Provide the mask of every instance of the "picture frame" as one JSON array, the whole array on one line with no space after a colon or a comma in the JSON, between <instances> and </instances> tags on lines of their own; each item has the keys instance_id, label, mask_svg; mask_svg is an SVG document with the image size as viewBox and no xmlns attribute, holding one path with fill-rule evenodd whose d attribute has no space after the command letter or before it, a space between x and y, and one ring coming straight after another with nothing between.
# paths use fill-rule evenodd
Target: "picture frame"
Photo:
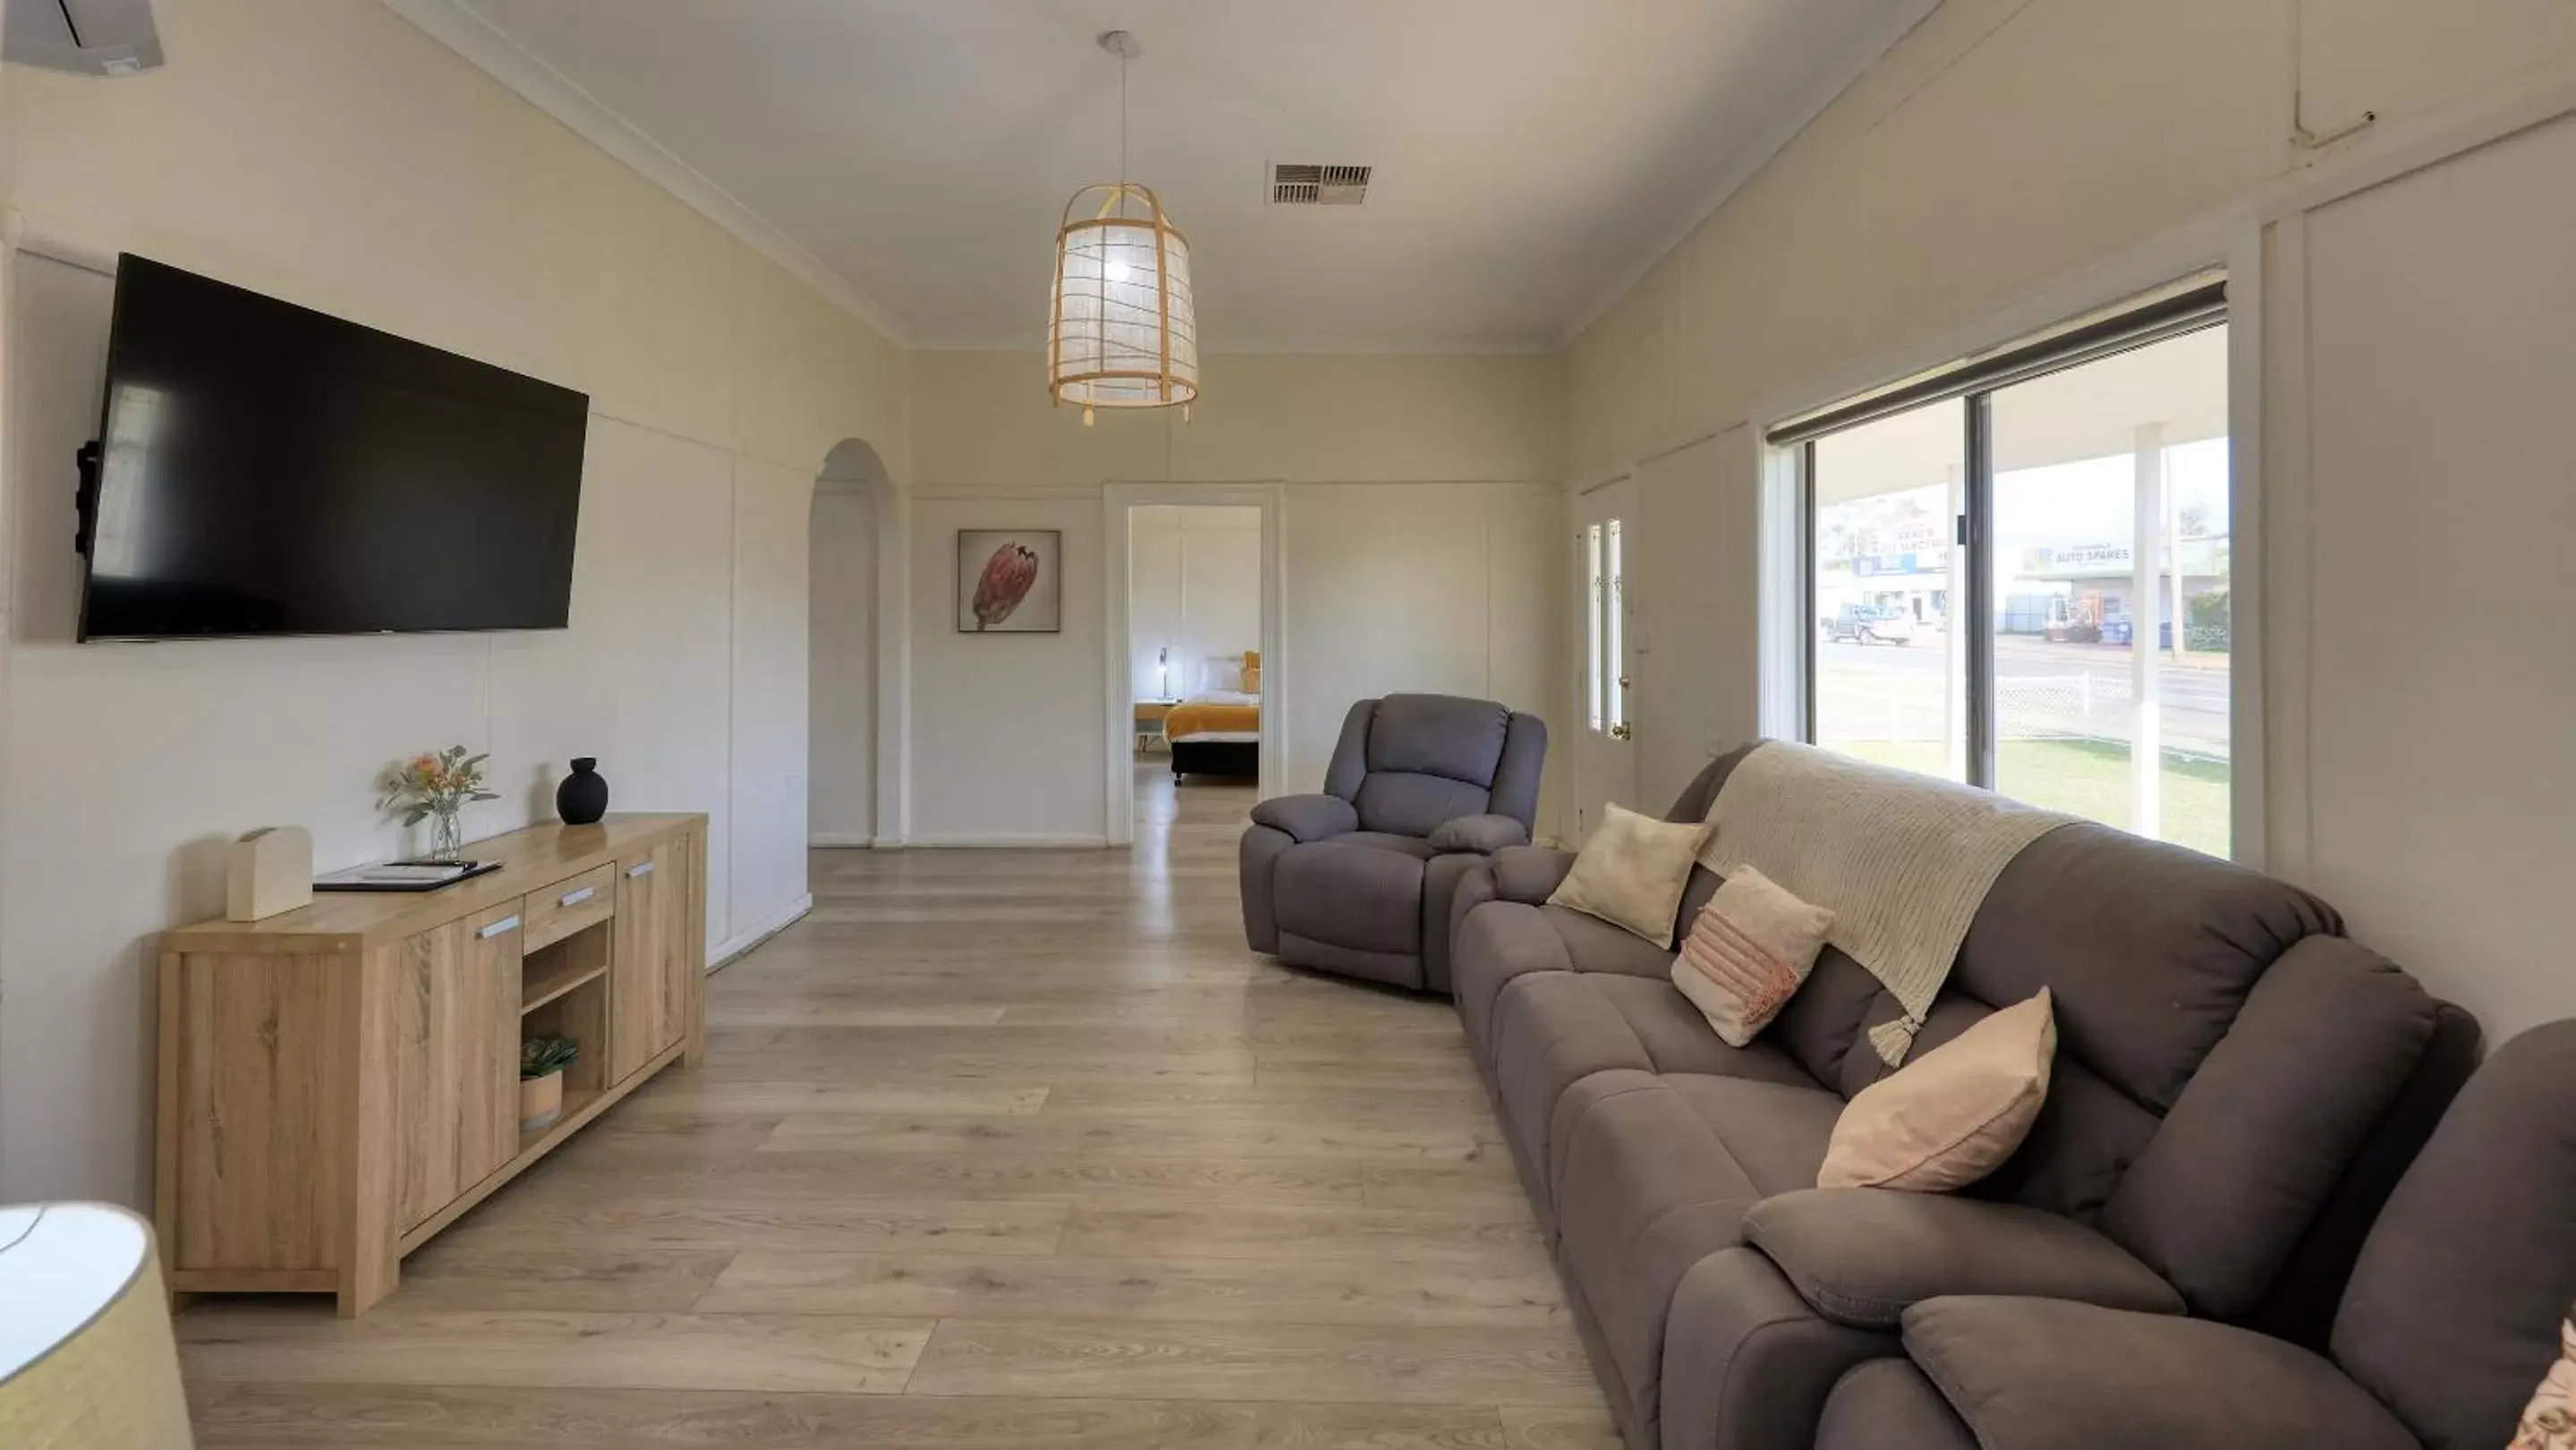
<instances>
[{"instance_id":1,"label":"picture frame","mask_svg":"<svg viewBox=\"0 0 2576 1450\"><path fill-rule=\"evenodd\" d=\"M956 631L970 634L1061 633L1063 580L1062 531L1057 529L961 529L957 530Z\"/></svg>"}]
</instances>

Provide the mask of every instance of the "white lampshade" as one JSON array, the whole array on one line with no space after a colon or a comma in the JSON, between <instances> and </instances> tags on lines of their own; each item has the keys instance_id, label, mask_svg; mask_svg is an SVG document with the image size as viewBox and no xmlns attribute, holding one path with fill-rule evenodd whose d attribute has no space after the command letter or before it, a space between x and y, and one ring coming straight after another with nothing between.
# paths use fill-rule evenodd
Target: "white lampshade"
<instances>
[{"instance_id":1,"label":"white lampshade","mask_svg":"<svg viewBox=\"0 0 2576 1450\"><path fill-rule=\"evenodd\" d=\"M1147 408L1189 405L1198 395L1199 363L1188 245L1146 186L1124 182L1085 187L1069 201L1058 236L1049 318L1050 391L1057 402L1082 405L1087 422L1094 407Z\"/></svg>"},{"instance_id":2,"label":"white lampshade","mask_svg":"<svg viewBox=\"0 0 2576 1450\"><path fill-rule=\"evenodd\" d=\"M125 1209L96 1204L53 1204L0 1208L0 1445L13 1450L188 1450L192 1443L163 1282L148 1225Z\"/></svg>"}]
</instances>

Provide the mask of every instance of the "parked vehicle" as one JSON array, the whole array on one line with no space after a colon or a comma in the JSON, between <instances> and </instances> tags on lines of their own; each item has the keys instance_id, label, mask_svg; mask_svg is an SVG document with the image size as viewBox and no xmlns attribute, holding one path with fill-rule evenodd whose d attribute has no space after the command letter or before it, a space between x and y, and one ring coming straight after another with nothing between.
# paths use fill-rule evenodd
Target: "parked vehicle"
<instances>
[{"instance_id":1,"label":"parked vehicle","mask_svg":"<svg viewBox=\"0 0 2576 1450\"><path fill-rule=\"evenodd\" d=\"M1845 605L1823 624L1824 633L1830 642L1884 643L1902 646L1911 643L1916 624L1903 609L1886 605Z\"/></svg>"},{"instance_id":2,"label":"parked vehicle","mask_svg":"<svg viewBox=\"0 0 2576 1450\"><path fill-rule=\"evenodd\" d=\"M2044 639L2051 643L2099 643L2103 641L2102 599L2100 593L2090 593L2071 599L2060 597L2052 600L2043 632Z\"/></svg>"}]
</instances>

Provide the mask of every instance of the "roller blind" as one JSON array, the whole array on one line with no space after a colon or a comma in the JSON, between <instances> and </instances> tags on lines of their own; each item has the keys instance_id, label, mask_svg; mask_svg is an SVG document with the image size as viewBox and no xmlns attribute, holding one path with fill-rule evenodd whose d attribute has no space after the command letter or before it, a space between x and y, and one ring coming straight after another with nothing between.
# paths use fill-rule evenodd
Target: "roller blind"
<instances>
[{"instance_id":1,"label":"roller blind","mask_svg":"<svg viewBox=\"0 0 2576 1450\"><path fill-rule=\"evenodd\" d=\"M2225 278L2204 275L2181 282L2102 312L2075 319L2038 336L2014 342L1988 353L1964 358L1828 407L1784 420L1764 435L1772 446L1793 445L1929 404L2004 386L2223 323L2228 313Z\"/></svg>"}]
</instances>

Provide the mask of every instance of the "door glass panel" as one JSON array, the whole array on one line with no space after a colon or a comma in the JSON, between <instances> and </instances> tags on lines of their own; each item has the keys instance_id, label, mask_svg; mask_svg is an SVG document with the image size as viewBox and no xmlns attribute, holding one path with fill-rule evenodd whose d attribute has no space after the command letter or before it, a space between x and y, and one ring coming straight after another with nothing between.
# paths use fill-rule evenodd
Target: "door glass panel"
<instances>
[{"instance_id":1,"label":"door glass panel","mask_svg":"<svg viewBox=\"0 0 2576 1450\"><path fill-rule=\"evenodd\" d=\"M2230 849L2230 545L2226 330L2222 325L1995 391L1992 396L1997 791L2224 857Z\"/></svg>"},{"instance_id":2,"label":"door glass panel","mask_svg":"<svg viewBox=\"0 0 2576 1450\"><path fill-rule=\"evenodd\" d=\"M1604 728L1603 708L1605 677L1602 643L1603 637L1605 584L1602 527L1595 523L1587 529L1585 536L1586 580L1586 694L1589 729L1597 733Z\"/></svg>"},{"instance_id":3,"label":"door glass panel","mask_svg":"<svg viewBox=\"0 0 2576 1450\"><path fill-rule=\"evenodd\" d=\"M1625 696L1627 685L1626 658L1624 651L1624 597L1621 520L1608 520L1605 533L1605 621L1602 654L1608 679L1604 710L1611 728L1614 732L1626 724Z\"/></svg>"},{"instance_id":4,"label":"door glass panel","mask_svg":"<svg viewBox=\"0 0 2576 1450\"><path fill-rule=\"evenodd\" d=\"M1965 403L1952 399L1820 438L1814 444L1811 626L1816 630L1814 743L1873 761L1961 780L1968 778L1964 651L1953 622L1953 603L1964 600L1964 552L1953 541L1964 504Z\"/></svg>"}]
</instances>

